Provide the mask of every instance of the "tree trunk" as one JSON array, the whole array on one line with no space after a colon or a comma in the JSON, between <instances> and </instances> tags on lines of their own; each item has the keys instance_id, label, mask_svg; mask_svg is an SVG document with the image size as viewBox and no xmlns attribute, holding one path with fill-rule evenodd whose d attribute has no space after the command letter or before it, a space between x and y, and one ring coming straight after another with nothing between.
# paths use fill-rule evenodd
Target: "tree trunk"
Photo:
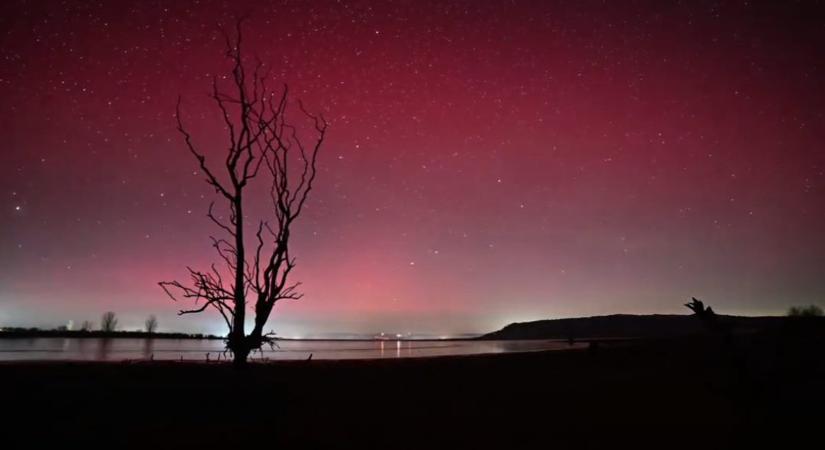
<instances>
[{"instance_id":1,"label":"tree trunk","mask_svg":"<svg viewBox=\"0 0 825 450\"><path fill-rule=\"evenodd\" d=\"M233 367L237 369L244 368L247 366L247 361L250 351L247 345L240 345L238 349L233 349Z\"/></svg>"}]
</instances>

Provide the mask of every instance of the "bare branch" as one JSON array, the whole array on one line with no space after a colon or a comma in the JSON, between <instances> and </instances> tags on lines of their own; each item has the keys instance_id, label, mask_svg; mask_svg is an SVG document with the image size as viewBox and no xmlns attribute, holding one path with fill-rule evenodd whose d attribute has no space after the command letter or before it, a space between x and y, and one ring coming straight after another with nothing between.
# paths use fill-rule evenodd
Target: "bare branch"
<instances>
[{"instance_id":1,"label":"bare branch","mask_svg":"<svg viewBox=\"0 0 825 450\"><path fill-rule=\"evenodd\" d=\"M183 134L187 146L189 150L196 158L202 171L207 175L207 182L215 188L217 192L221 193L225 197L229 200L233 198L227 189L220 183L207 166L205 162L205 156L198 152L192 141L191 134L187 132L183 125L181 117L181 98L179 97L177 102L176 111L177 128L179 132Z\"/></svg>"}]
</instances>

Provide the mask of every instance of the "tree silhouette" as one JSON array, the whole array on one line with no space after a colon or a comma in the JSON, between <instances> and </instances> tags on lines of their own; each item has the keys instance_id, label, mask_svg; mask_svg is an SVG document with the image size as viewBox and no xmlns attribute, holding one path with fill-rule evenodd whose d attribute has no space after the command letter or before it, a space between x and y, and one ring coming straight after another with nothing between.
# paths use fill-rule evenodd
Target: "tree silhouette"
<instances>
[{"instance_id":1,"label":"tree silhouette","mask_svg":"<svg viewBox=\"0 0 825 450\"><path fill-rule=\"evenodd\" d=\"M101 330L105 332L115 332L118 322L115 312L110 311L103 314L101 320Z\"/></svg>"},{"instance_id":2,"label":"tree silhouette","mask_svg":"<svg viewBox=\"0 0 825 450\"><path fill-rule=\"evenodd\" d=\"M721 336L727 341L730 341L732 327L731 323L722 320L714 311L710 306L706 306L702 301L692 296L692 301L683 305L694 312L694 316L698 318L708 330Z\"/></svg>"},{"instance_id":3,"label":"tree silhouette","mask_svg":"<svg viewBox=\"0 0 825 450\"><path fill-rule=\"evenodd\" d=\"M710 306L705 306L702 301L692 297L692 301L683 305L695 313L694 314L703 320L715 320L715 314L713 310Z\"/></svg>"},{"instance_id":4,"label":"tree silhouette","mask_svg":"<svg viewBox=\"0 0 825 450\"><path fill-rule=\"evenodd\" d=\"M822 308L816 305L810 305L806 306L794 306L788 309L787 315L791 317L819 317L823 315L823 311Z\"/></svg>"},{"instance_id":5,"label":"tree silhouette","mask_svg":"<svg viewBox=\"0 0 825 450\"><path fill-rule=\"evenodd\" d=\"M157 329L158 323L156 318L154 315L150 315L146 320L144 326L145 324L145 331L150 334L153 334Z\"/></svg>"},{"instance_id":6,"label":"tree silhouette","mask_svg":"<svg viewBox=\"0 0 825 450\"><path fill-rule=\"evenodd\" d=\"M303 209L316 177L316 158L326 136L327 124L323 116L310 114L299 101L299 107L311 129L299 132L298 128L287 122L288 89L285 85L280 95L268 89L262 63L258 60L250 74L242 53L242 19L235 23L234 38L222 28L226 46L226 55L231 62L231 94L219 90L217 79L213 78L211 97L219 110L228 134L228 149L221 167L207 163L207 158L183 124L179 97L176 110L177 126L190 153L195 157L205 178L229 212L228 222L214 212L214 201L209 207L207 216L226 236L221 238L211 237L212 244L222 261L221 269L213 263L207 272L187 267L191 281L186 285L177 281L165 281L158 283L172 299L186 298L195 300L196 308L179 311L179 315L202 312L211 307L220 314L228 328L227 348L231 351L236 365L244 365L250 352L266 343L272 344L273 334L264 332L264 327L277 301L284 299L298 299L303 296L296 290L300 283L288 283L288 277L295 266L295 259L289 252L290 229ZM269 179L269 220L259 220L254 230L254 237L247 243L246 188L260 174ZM250 333L246 334L245 325L248 302L254 301L254 324Z\"/></svg>"}]
</instances>

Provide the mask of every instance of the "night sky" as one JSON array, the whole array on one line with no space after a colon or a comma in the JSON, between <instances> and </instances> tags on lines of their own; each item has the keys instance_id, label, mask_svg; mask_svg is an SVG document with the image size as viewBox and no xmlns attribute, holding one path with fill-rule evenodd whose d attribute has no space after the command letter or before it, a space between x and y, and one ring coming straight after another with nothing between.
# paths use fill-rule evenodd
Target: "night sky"
<instances>
[{"instance_id":1,"label":"night sky","mask_svg":"<svg viewBox=\"0 0 825 450\"><path fill-rule=\"evenodd\" d=\"M161 329L223 333L219 315L175 316L182 305L173 303L155 283L186 276L185 265L205 268L216 259L207 236L218 232L205 215L213 194L174 127L176 96L183 96L183 119L210 156L224 152L226 137L218 112L207 97L212 77L229 73L216 23L231 24L236 16L248 14L246 52L269 64L275 83L288 82L292 95L331 121L329 136L320 156L316 189L296 227L293 246L306 298L276 306L271 327L286 337L342 332L413 332L443 334L490 331L512 321L617 313L688 313L680 304L696 295L722 314L781 314L791 305L825 302L825 16L816 3L572 1L346 2L4 1L0 7L0 325L51 326L98 319L105 310L117 311L125 328L139 328L147 315L157 314Z\"/></svg>"}]
</instances>

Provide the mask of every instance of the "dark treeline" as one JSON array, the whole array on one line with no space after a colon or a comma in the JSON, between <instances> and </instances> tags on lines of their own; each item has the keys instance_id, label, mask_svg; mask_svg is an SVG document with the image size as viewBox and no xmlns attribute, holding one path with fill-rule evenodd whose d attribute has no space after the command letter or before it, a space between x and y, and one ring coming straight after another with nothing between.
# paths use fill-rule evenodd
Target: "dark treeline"
<instances>
[{"instance_id":1,"label":"dark treeline","mask_svg":"<svg viewBox=\"0 0 825 450\"><path fill-rule=\"evenodd\" d=\"M177 333L165 333L141 331L113 331L91 330L42 329L36 328L7 327L0 331L0 338L17 338L40 337L71 338L142 338L165 339L223 339L223 337L198 333L197 334Z\"/></svg>"}]
</instances>

